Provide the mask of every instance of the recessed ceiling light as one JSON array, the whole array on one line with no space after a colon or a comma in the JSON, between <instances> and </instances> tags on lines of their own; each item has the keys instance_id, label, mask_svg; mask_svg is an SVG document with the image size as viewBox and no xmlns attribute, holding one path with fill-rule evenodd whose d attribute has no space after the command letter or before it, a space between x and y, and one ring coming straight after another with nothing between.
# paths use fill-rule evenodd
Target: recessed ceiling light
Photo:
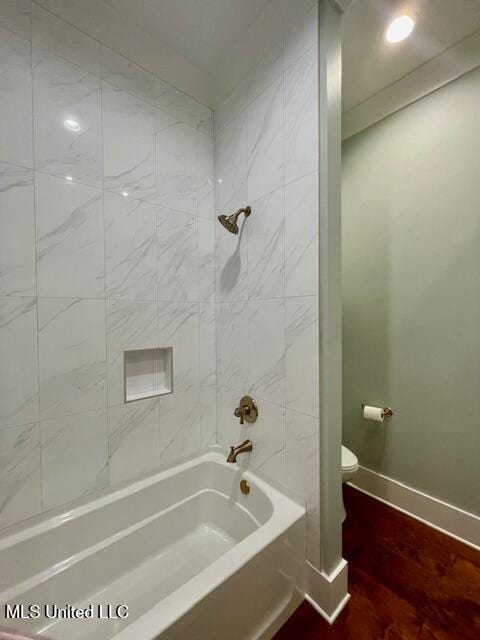
<instances>
[{"instance_id":1,"label":"recessed ceiling light","mask_svg":"<svg viewBox=\"0 0 480 640\"><path fill-rule=\"evenodd\" d=\"M402 41L411 35L412 31L414 30L415 24L414 20L409 15L404 15L397 18L390 23L385 34L385 39L390 43L394 44Z\"/></svg>"},{"instance_id":2,"label":"recessed ceiling light","mask_svg":"<svg viewBox=\"0 0 480 640\"><path fill-rule=\"evenodd\" d=\"M122 194L122 196L127 197L129 196L129 192L125 191L123 191Z\"/></svg>"},{"instance_id":3,"label":"recessed ceiling light","mask_svg":"<svg viewBox=\"0 0 480 640\"><path fill-rule=\"evenodd\" d=\"M66 180L71 182L72 180L73 182L73 177L69 175L65 176L65 178Z\"/></svg>"},{"instance_id":4,"label":"recessed ceiling light","mask_svg":"<svg viewBox=\"0 0 480 640\"><path fill-rule=\"evenodd\" d=\"M65 119L63 123L65 128L70 131L75 132L76 132L80 131L81 127L80 123L76 120L72 119Z\"/></svg>"}]
</instances>

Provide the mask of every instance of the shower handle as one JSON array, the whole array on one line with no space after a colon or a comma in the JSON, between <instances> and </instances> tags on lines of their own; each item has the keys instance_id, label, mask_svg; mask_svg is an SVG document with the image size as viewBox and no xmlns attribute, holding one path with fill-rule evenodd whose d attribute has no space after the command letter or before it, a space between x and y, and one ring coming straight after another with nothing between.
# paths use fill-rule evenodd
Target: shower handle
<instances>
[{"instance_id":1,"label":"shower handle","mask_svg":"<svg viewBox=\"0 0 480 640\"><path fill-rule=\"evenodd\" d=\"M234 415L238 418L240 418L240 424L243 425L245 420L249 423L254 423L258 416L258 407L254 399L247 395L241 398L239 405L234 411Z\"/></svg>"}]
</instances>

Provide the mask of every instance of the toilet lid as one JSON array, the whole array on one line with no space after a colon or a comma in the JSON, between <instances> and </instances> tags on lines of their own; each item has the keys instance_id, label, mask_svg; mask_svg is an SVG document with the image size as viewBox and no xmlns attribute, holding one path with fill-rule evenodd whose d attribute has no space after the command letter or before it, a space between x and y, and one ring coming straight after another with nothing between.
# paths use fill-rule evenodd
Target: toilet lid
<instances>
[{"instance_id":1,"label":"toilet lid","mask_svg":"<svg viewBox=\"0 0 480 640\"><path fill-rule=\"evenodd\" d=\"M349 449L342 445L342 470L346 471L353 470L358 468L358 459L353 452L352 453Z\"/></svg>"}]
</instances>

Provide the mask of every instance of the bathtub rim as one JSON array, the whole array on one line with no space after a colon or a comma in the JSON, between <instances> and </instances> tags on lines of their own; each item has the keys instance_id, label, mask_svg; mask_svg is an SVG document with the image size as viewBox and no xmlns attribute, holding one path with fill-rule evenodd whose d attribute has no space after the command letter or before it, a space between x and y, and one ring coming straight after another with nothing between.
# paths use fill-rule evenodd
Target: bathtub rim
<instances>
[{"instance_id":1,"label":"bathtub rim","mask_svg":"<svg viewBox=\"0 0 480 640\"><path fill-rule=\"evenodd\" d=\"M164 467L133 480L123 482L117 487L109 487L95 495L82 497L65 505L61 505L6 527L0 530L0 552L6 548L45 532L66 522L93 511L151 486L164 479L205 462L211 462L225 466L230 470L233 467L238 475L262 484L265 493L268 497L270 491L285 497L299 507L305 509L305 503L296 493L269 479L255 470L235 464L227 464L224 455L216 445L207 451L187 457L178 463Z\"/></svg>"}]
</instances>

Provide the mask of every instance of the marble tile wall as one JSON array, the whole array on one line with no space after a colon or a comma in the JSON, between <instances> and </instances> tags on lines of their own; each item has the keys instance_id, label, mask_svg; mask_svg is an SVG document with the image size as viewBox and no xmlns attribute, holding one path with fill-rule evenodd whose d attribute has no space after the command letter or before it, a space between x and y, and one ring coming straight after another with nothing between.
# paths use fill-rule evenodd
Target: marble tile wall
<instances>
[{"instance_id":1,"label":"marble tile wall","mask_svg":"<svg viewBox=\"0 0 480 640\"><path fill-rule=\"evenodd\" d=\"M251 217L242 221L239 235L235 236L216 225L217 293L217 386L218 442L225 449L249 436L254 444L253 453L238 460L291 490L308 505L307 558L316 566L319 562L319 410L318 361L318 170L317 9L313 2L305 2L302 14L280 19L276 14L286 3L271 3L252 29L256 32L263 23L267 37L260 40L252 33L245 33L245 41L254 45L247 47L242 43L230 53L230 67L223 62L218 74L220 99L215 112L215 208L217 214L231 212L248 204L252 207ZM244 393L250 393L259 404L259 418L255 424L240 426L233 412ZM231 77L237 77L238 81L232 88Z\"/></svg>"},{"instance_id":2,"label":"marble tile wall","mask_svg":"<svg viewBox=\"0 0 480 640\"><path fill-rule=\"evenodd\" d=\"M4 0L0 10L0 338L0 528L134 478L216 442L215 265L213 112L184 94L28 0ZM174 346L174 394L162 398L123 404L123 349Z\"/></svg>"}]
</instances>

